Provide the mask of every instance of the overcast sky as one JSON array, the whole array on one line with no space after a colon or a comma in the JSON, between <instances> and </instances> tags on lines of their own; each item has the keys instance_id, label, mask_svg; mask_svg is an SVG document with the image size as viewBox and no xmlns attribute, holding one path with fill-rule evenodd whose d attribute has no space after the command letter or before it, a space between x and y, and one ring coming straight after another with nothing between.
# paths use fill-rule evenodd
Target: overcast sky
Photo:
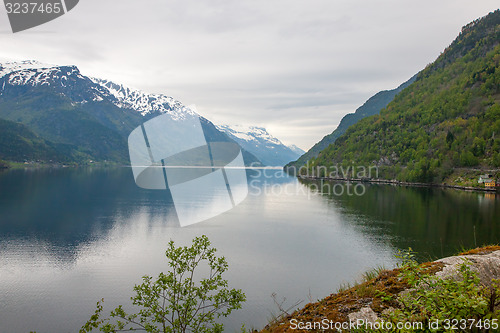
<instances>
[{"instance_id":1,"label":"overcast sky","mask_svg":"<svg viewBox=\"0 0 500 333\"><path fill-rule=\"evenodd\" d=\"M5 9L0 7L0 59L32 59L54 64L78 66L83 74L109 79L141 90L172 96L187 105L195 104L199 113L216 123L263 126L285 143L294 143L306 150L335 128L344 115L353 111L378 91L394 88L433 61L457 35L463 25L498 8L498 0L465 1L461 0L422 0L418 1L396 0L197 0L80 0L79 4L67 14L49 23L20 33L12 34Z\"/></svg>"}]
</instances>

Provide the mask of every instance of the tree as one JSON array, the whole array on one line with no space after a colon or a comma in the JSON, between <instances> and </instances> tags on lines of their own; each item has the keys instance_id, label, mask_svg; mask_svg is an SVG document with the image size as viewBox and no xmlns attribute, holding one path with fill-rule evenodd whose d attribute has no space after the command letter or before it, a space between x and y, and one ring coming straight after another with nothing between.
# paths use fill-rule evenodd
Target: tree
<instances>
[{"instance_id":1,"label":"tree","mask_svg":"<svg viewBox=\"0 0 500 333\"><path fill-rule=\"evenodd\" d=\"M173 241L169 242L166 256L169 260L170 270L165 274L161 272L156 280L149 276L144 276L142 284L134 286L135 296L131 298L133 304L140 309L137 313L128 314L121 305L109 313L112 318L100 319L103 310L102 301L98 302L96 312L81 329L80 333L85 332L90 332L95 328L103 332L136 331L177 333L190 331L195 332L223 332L223 325L215 322L217 318L229 315L233 310L241 308L241 304L246 300L245 294L239 289L228 289L228 282L222 278L222 274L228 269L228 263L224 257L215 257L216 248L210 248L210 242L206 235L194 239L190 247L175 247ZM199 277L197 273L206 268L208 276L204 278Z\"/></svg>"}]
</instances>

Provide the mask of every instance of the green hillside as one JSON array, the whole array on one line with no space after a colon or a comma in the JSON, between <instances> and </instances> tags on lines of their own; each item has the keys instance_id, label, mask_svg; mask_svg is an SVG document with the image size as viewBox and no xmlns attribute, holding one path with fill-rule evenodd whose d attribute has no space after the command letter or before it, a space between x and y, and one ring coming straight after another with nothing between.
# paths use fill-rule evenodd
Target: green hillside
<instances>
[{"instance_id":1,"label":"green hillside","mask_svg":"<svg viewBox=\"0 0 500 333\"><path fill-rule=\"evenodd\" d=\"M323 150L316 159L311 160L310 172L318 166L353 165L378 165L380 178L396 179L406 181L431 182L448 181L455 170L479 169L488 170L500 168L500 9L492 13L465 26L458 37L440 56L436 61L419 73L416 81L398 95L380 114L363 119L353 126L332 145Z\"/></svg>"},{"instance_id":2,"label":"green hillside","mask_svg":"<svg viewBox=\"0 0 500 333\"><path fill-rule=\"evenodd\" d=\"M32 161L42 161L46 162L55 161L65 161L69 160L57 149L64 149L64 147L57 147L52 143L45 140L34 133L26 126L22 124L0 119L0 168L4 165L1 160L7 160L19 162Z\"/></svg>"},{"instance_id":3,"label":"green hillside","mask_svg":"<svg viewBox=\"0 0 500 333\"><path fill-rule=\"evenodd\" d=\"M88 160L102 161L107 160L122 162L127 161L127 149L125 137L117 127L113 125L109 119L126 119L122 122L128 126L126 130L139 123L139 114L134 123L128 120L127 114L113 105L93 102L75 105L72 100L63 94L58 93L51 87L38 87L8 86L0 97L0 118L24 124L37 135L47 140L58 144L58 148L65 147L61 152L70 159L77 162Z\"/></svg>"},{"instance_id":4,"label":"green hillside","mask_svg":"<svg viewBox=\"0 0 500 333\"><path fill-rule=\"evenodd\" d=\"M79 164L98 162L128 164L129 158L127 139L132 130L144 122L159 115L159 112L152 112L144 116L134 108L117 106L116 98L90 79L81 75L76 67L61 66L53 69L50 73L40 77L40 73L33 69L33 75L22 81L13 74L7 74L0 78L0 118L7 130L0 131L0 158L11 162L36 161L63 163L73 162ZM210 142L233 142L227 135L218 131L212 123L203 117L202 124L206 140ZM261 165L260 161L247 151L243 151L244 160L249 165L256 163ZM146 97L152 104L152 95Z\"/></svg>"},{"instance_id":5,"label":"green hillside","mask_svg":"<svg viewBox=\"0 0 500 333\"><path fill-rule=\"evenodd\" d=\"M341 135L345 133L348 128L364 118L377 114L390 103L399 92L415 81L416 75L395 89L381 91L371 97L353 113L349 113L343 117L338 126L333 132L325 136L322 140L317 143L308 151L300 157L297 161L291 162L284 167L288 169L293 167L297 168L306 164L307 161L318 156L320 152L338 139Z\"/></svg>"}]
</instances>

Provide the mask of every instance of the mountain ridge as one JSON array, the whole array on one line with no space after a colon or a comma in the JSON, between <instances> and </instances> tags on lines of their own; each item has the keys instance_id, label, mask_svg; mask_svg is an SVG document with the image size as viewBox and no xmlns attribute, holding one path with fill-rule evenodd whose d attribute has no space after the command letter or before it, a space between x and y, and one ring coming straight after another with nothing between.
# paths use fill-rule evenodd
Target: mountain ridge
<instances>
[{"instance_id":1,"label":"mountain ridge","mask_svg":"<svg viewBox=\"0 0 500 333\"><path fill-rule=\"evenodd\" d=\"M301 155L284 144L278 139L270 134L268 132L264 127L254 126L230 125L215 125L219 130L223 132L245 149L255 155L267 166L282 166L300 156Z\"/></svg>"},{"instance_id":2,"label":"mountain ridge","mask_svg":"<svg viewBox=\"0 0 500 333\"><path fill-rule=\"evenodd\" d=\"M104 162L112 161L128 165L128 155L127 138L132 130L146 121L161 114L167 114L175 121L181 121L187 117L198 116L208 141L234 142L226 135L218 131L209 120L199 115L173 98L159 94L149 94L106 80L91 78L81 74L77 66L61 66L44 64L34 61L10 62L0 64L0 118L25 125L28 129L54 147L66 147L61 153L67 154L68 160L79 163L87 163L91 160ZM247 164L255 163L261 165L260 161L248 151L242 151Z\"/></svg>"},{"instance_id":3,"label":"mountain ridge","mask_svg":"<svg viewBox=\"0 0 500 333\"><path fill-rule=\"evenodd\" d=\"M415 81L417 75L414 76L394 89L390 90L384 90L377 93L364 102L360 107L356 109L354 113L349 113L344 116L335 130L331 133L325 136L297 160L286 165L285 169L299 168L307 163L310 159L318 156L320 152L331 144L333 144L340 136L346 132L347 128L362 119L378 113L391 102L398 93Z\"/></svg>"},{"instance_id":4,"label":"mountain ridge","mask_svg":"<svg viewBox=\"0 0 500 333\"><path fill-rule=\"evenodd\" d=\"M329 146L311 161L310 172L319 166L330 167L336 165L377 165L382 178L414 182L454 184L468 186L478 186L477 177L484 170L499 170L500 164L500 74L500 10L497 10L465 26L459 35L433 63L420 72L415 82L400 93L379 114L364 119L349 128L334 144Z\"/></svg>"}]
</instances>

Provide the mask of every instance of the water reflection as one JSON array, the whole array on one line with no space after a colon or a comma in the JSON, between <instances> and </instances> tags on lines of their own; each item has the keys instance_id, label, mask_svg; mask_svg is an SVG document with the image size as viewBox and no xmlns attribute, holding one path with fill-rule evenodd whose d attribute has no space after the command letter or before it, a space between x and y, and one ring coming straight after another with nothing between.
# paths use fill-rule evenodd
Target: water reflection
<instances>
[{"instance_id":1,"label":"water reflection","mask_svg":"<svg viewBox=\"0 0 500 333\"><path fill-rule=\"evenodd\" d=\"M243 322L248 327L263 327L273 309L272 292L285 297L292 303L300 299L308 301L309 293L315 299L328 295L344 282L353 280L369 267L380 266L392 267L395 263L394 254L397 249L411 246L421 252L431 254L449 251L459 244L473 242L470 227L476 225L477 243L499 240L495 220L500 216L498 199L474 193L374 186L367 186L365 196L318 194L311 190L311 183L302 183L277 171L249 170L249 196L235 208L205 222L180 229L171 199L166 191L143 190L136 187L130 169L75 169L16 171L0 173L0 332L75 332L93 311L97 300L104 297L106 307L128 303L133 287L144 274L154 275L167 269L164 253L169 239L186 246L194 237L206 234L220 253L228 259L230 268L226 277L232 286L243 289L249 297L243 308L226 320L228 332L238 330Z\"/></svg>"},{"instance_id":2,"label":"water reflection","mask_svg":"<svg viewBox=\"0 0 500 333\"><path fill-rule=\"evenodd\" d=\"M300 180L304 184L316 191L320 189L323 195L342 208L345 219L362 228L368 226L370 234L375 230L381 235L391 235L391 243L397 248L406 248L411 247L418 252L422 259L434 258L455 254L463 248L469 248L489 244L497 244L500 239L500 196L489 193L481 193L460 191L451 189L406 187L370 184L358 184L365 188L363 196L349 195L347 190L342 194L333 186L341 187L356 186L342 183ZM356 218L348 219L349 214Z\"/></svg>"},{"instance_id":3,"label":"water reflection","mask_svg":"<svg viewBox=\"0 0 500 333\"><path fill-rule=\"evenodd\" d=\"M60 169L18 170L0 173L0 234L4 237L25 237L48 241L55 246L75 246L111 229L118 216L127 220L139 207L152 218L163 218L166 223L176 224L175 211L172 215L172 201L168 191L148 191L137 188L131 177L131 172L129 168L95 169L86 169Z\"/></svg>"}]
</instances>

